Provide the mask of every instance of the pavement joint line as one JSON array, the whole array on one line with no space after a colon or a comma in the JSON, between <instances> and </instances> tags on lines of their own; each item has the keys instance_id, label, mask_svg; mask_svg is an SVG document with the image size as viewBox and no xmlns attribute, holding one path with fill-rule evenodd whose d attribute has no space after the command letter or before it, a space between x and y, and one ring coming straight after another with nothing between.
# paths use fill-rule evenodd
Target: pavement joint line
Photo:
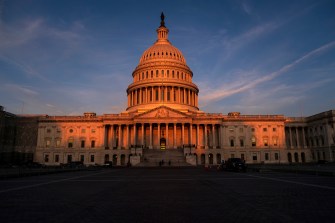
<instances>
[{"instance_id":1,"label":"pavement joint line","mask_svg":"<svg viewBox=\"0 0 335 223\"><path fill-rule=\"evenodd\" d=\"M96 173L92 174L89 174L81 176L74 177L70 178L61 179L59 180L55 180L43 183L36 184L25 186L24 186L13 188L2 190L0 190L0 194L8 192L21 190L31 188L37 187L50 184L62 182L66 181L70 181L74 179L77 179L92 176L102 174L107 172L103 171L101 172Z\"/></svg>"},{"instance_id":2,"label":"pavement joint line","mask_svg":"<svg viewBox=\"0 0 335 223\"><path fill-rule=\"evenodd\" d=\"M325 186L313 184L305 183L289 180L279 179L268 177L259 176L251 175L248 174L248 176L254 177L257 178L265 179L275 181L289 183L301 185L306 186L320 188L324 189L335 190L335 187Z\"/></svg>"}]
</instances>

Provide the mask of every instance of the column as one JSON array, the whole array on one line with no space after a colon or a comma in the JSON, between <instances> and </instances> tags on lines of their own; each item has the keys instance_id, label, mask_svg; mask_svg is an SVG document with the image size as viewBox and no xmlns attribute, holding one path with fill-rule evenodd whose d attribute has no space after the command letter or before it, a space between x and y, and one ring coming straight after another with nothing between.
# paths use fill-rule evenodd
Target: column
<instances>
[{"instance_id":1,"label":"column","mask_svg":"<svg viewBox=\"0 0 335 223\"><path fill-rule=\"evenodd\" d=\"M302 131L303 143L303 148L306 148L306 144L305 133L305 127L302 127Z\"/></svg>"},{"instance_id":2,"label":"column","mask_svg":"<svg viewBox=\"0 0 335 223\"><path fill-rule=\"evenodd\" d=\"M292 148L293 147L292 142L292 134L291 127L289 127L289 131L290 141L290 148Z\"/></svg>"},{"instance_id":3,"label":"column","mask_svg":"<svg viewBox=\"0 0 335 223\"><path fill-rule=\"evenodd\" d=\"M204 143L205 149L208 149L207 138L207 124L204 124L204 130L205 142Z\"/></svg>"},{"instance_id":4,"label":"column","mask_svg":"<svg viewBox=\"0 0 335 223\"><path fill-rule=\"evenodd\" d=\"M197 124L196 127L196 148L200 147L199 146L199 141L200 137L199 130L199 124Z\"/></svg>"},{"instance_id":5,"label":"column","mask_svg":"<svg viewBox=\"0 0 335 223\"><path fill-rule=\"evenodd\" d=\"M134 136L133 143L134 147L137 143L136 138L136 123L134 123L133 128L134 128L133 131L133 138Z\"/></svg>"},{"instance_id":6,"label":"column","mask_svg":"<svg viewBox=\"0 0 335 223\"><path fill-rule=\"evenodd\" d=\"M161 87L158 87L158 100L160 103L161 99Z\"/></svg>"},{"instance_id":7,"label":"column","mask_svg":"<svg viewBox=\"0 0 335 223\"><path fill-rule=\"evenodd\" d=\"M150 137L149 136L150 139L150 143L149 141L150 145L149 143L149 149L152 149L153 148L152 143L152 123L150 123L149 126L149 131Z\"/></svg>"},{"instance_id":8,"label":"column","mask_svg":"<svg viewBox=\"0 0 335 223\"><path fill-rule=\"evenodd\" d=\"M300 140L299 135L298 128L297 126L295 130L296 130L297 147L298 148L300 148L300 141L299 143Z\"/></svg>"},{"instance_id":9,"label":"column","mask_svg":"<svg viewBox=\"0 0 335 223\"><path fill-rule=\"evenodd\" d=\"M146 98L145 103L148 103L148 87L146 87L145 90L145 94Z\"/></svg>"},{"instance_id":10,"label":"column","mask_svg":"<svg viewBox=\"0 0 335 223\"><path fill-rule=\"evenodd\" d=\"M119 127L118 138L118 149L121 149L122 145L122 127L120 123L119 125L118 129Z\"/></svg>"},{"instance_id":11,"label":"column","mask_svg":"<svg viewBox=\"0 0 335 223\"><path fill-rule=\"evenodd\" d=\"M193 145L192 140L192 128L193 126L191 122L190 124L190 128L189 132L190 136L189 137L190 140L189 141L191 145L192 148L192 143Z\"/></svg>"},{"instance_id":12,"label":"column","mask_svg":"<svg viewBox=\"0 0 335 223\"><path fill-rule=\"evenodd\" d=\"M139 98L137 96L138 92L136 88L135 93L135 101L134 99L136 106L138 103L137 99Z\"/></svg>"},{"instance_id":13,"label":"column","mask_svg":"<svg viewBox=\"0 0 335 223\"><path fill-rule=\"evenodd\" d=\"M181 103L181 89L182 88L178 87L178 100L177 98L178 103Z\"/></svg>"},{"instance_id":14,"label":"column","mask_svg":"<svg viewBox=\"0 0 335 223\"><path fill-rule=\"evenodd\" d=\"M223 146L223 137L222 136L223 132L223 128L221 124L220 123L220 127L218 128L220 128L219 135L219 148L221 149ZM245 138L249 139L249 137L247 137ZM246 145L246 142L245 143Z\"/></svg>"},{"instance_id":15,"label":"column","mask_svg":"<svg viewBox=\"0 0 335 223\"><path fill-rule=\"evenodd\" d=\"M158 135L157 133L158 141L158 146L160 150L160 136L161 138L160 133L160 123L158 123Z\"/></svg>"},{"instance_id":16,"label":"column","mask_svg":"<svg viewBox=\"0 0 335 223\"><path fill-rule=\"evenodd\" d=\"M109 128L108 130L109 126L110 125L105 125L105 133L104 144L105 150L108 146L108 132Z\"/></svg>"},{"instance_id":17,"label":"column","mask_svg":"<svg viewBox=\"0 0 335 223\"><path fill-rule=\"evenodd\" d=\"M213 148L216 148L215 132L215 124L212 124L212 132L213 144Z\"/></svg>"},{"instance_id":18,"label":"column","mask_svg":"<svg viewBox=\"0 0 335 223\"><path fill-rule=\"evenodd\" d=\"M127 140L125 148L126 146L126 149L129 149L130 145L130 126L128 125L126 125L126 138Z\"/></svg>"},{"instance_id":19,"label":"column","mask_svg":"<svg viewBox=\"0 0 335 223\"><path fill-rule=\"evenodd\" d=\"M167 92L168 88L169 87L165 86L164 93L164 99L167 103Z\"/></svg>"},{"instance_id":20,"label":"column","mask_svg":"<svg viewBox=\"0 0 335 223\"><path fill-rule=\"evenodd\" d=\"M191 92L189 88L188 91L188 105L191 105Z\"/></svg>"},{"instance_id":21,"label":"column","mask_svg":"<svg viewBox=\"0 0 335 223\"><path fill-rule=\"evenodd\" d=\"M183 102L181 103L185 104L186 102L186 90L187 89L183 88Z\"/></svg>"},{"instance_id":22,"label":"column","mask_svg":"<svg viewBox=\"0 0 335 223\"><path fill-rule=\"evenodd\" d=\"M142 125L141 128L142 136L142 140L141 140L143 148L144 146L144 137L145 133L144 128L144 123L140 124Z\"/></svg>"},{"instance_id":23,"label":"column","mask_svg":"<svg viewBox=\"0 0 335 223\"><path fill-rule=\"evenodd\" d=\"M184 123L182 123L182 145L184 145Z\"/></svg>"},{"instance_id":24,"label":"column","mask_svg":"<svg viewBox=\"0 0 335 223\"><path fill-rule=\"evenodd\" d=\"M174 87L171 87L170 96L170 101L173 102L174 102Z\"/></svg>"},{"instance_id":25,"label":"column","mask_svg":"<svg viewBox=\"0 0 335 223\"><path fill-rule=\"evenodd\" d=\"M173 140L173 147L176 148L177 148L176 143L176 123L172 124L174 125L174 130L173 135L174 133Z\"/></svg>"},{"instance_id":26,"label":"column","mask_svg":"<svg viewBox=\"0 0 335 223\"><path fill-rule=\"evenodd\" d=\"M142 95L143 97L142 92L142 88L140 88L139 91L139 96L140 94L139 100L139 104L142 104Z\"/></svg>"},{"instance_id":27,"label":"column","mask_svg":"<svg viewBox=\"0 0 335 223\"><path fill-rule=\"evenodd\" d=\"M166 147L167 149L169 144L168 135L168 123L166 123Z\"/></svg>"},{"instance_id":28,"label":"column","mask_svg":"<svg viewBox=\"0 0 335 223\"><path fill-rule=\"evenodd\" d=\"M110 125L110 140L109 143L108 141L109 147L113 149L114 145L113 144L115 135L114 137L114 125Z\"/></svg>"}]
</instances>

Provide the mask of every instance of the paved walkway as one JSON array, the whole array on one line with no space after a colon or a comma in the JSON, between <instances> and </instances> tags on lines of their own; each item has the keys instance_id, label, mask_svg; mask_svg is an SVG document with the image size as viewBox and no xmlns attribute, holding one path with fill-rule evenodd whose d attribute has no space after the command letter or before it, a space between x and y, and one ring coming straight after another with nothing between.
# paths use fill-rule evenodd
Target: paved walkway
<instances>
[{"instance_id":1,"label":"paved walkway","mask_svg":"<svg viewBox=\"0 0 335 223\"><path fill-rule=\"evenodd\" d=\"M121 222L125 223L160 222L166 223L181 222L264 222L268 223L309 222L335 222L335 206L333 205L335 197L335 177L273 172L262 173L256 172L238 173L234 172L210 170L202 168L160 168L126 168L104 169L93 171L81 171L4 180L0 181L0 218L2 223L70 222L78 222L84 223L99 222Z\"/></svg>"},{"instance_id":2,"label":"paved walkway","mask_svg":"<svg viewBox=\"0 0 335 223\"><path fill-rule=\"evenodd\" d=\"M335 176L335 163L328 163L326 164L293 164L289 165L285 164L281 165L249 165L248 168L251 171L266 172L270 171L285 172L296 173L307 174L318 175L331 176Z\"/></svg>"}]
</instances>

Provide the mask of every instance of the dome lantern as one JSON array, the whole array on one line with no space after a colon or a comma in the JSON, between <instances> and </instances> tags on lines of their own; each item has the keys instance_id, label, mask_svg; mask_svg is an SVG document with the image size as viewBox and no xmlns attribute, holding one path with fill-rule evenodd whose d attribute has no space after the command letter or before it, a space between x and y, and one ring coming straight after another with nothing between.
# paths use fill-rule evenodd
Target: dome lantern
<instances>
[{"instance_id":1,"label":"dome lantern","mask_svg":"<svg viewBox=\"0 0 335 223\"><path fill-rule=\"evenodd\" d=\"M168 38L168 34L169 30L165 27L164 17L165 18L163 11L161 14L161 23L160 27L156 30L157 32L157 41L155 42L160 43L169 43Z\"/></svg>"}]
</instances>

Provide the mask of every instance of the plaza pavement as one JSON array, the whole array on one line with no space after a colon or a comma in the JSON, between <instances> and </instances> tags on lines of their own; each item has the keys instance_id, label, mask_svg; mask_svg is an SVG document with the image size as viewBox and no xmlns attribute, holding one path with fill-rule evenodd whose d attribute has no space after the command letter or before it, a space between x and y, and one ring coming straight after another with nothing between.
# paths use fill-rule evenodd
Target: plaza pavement
<instances>
[{"instance_id":1,"label":"plaza pavement","mask_svg":"<svg viewBox=\"0 0 335 223\"><path fill-rule=\"evenodd\" d=\"M139 222L335 222L335 208L334 204L335 194L335 177L291 173L269 172L255 172L239 173L200 168L116 168L90 171L81 171L3 180L0 181L0 218L2 223L11 222L128 222L134 223Z\"/></svg>"}]
</instances>

